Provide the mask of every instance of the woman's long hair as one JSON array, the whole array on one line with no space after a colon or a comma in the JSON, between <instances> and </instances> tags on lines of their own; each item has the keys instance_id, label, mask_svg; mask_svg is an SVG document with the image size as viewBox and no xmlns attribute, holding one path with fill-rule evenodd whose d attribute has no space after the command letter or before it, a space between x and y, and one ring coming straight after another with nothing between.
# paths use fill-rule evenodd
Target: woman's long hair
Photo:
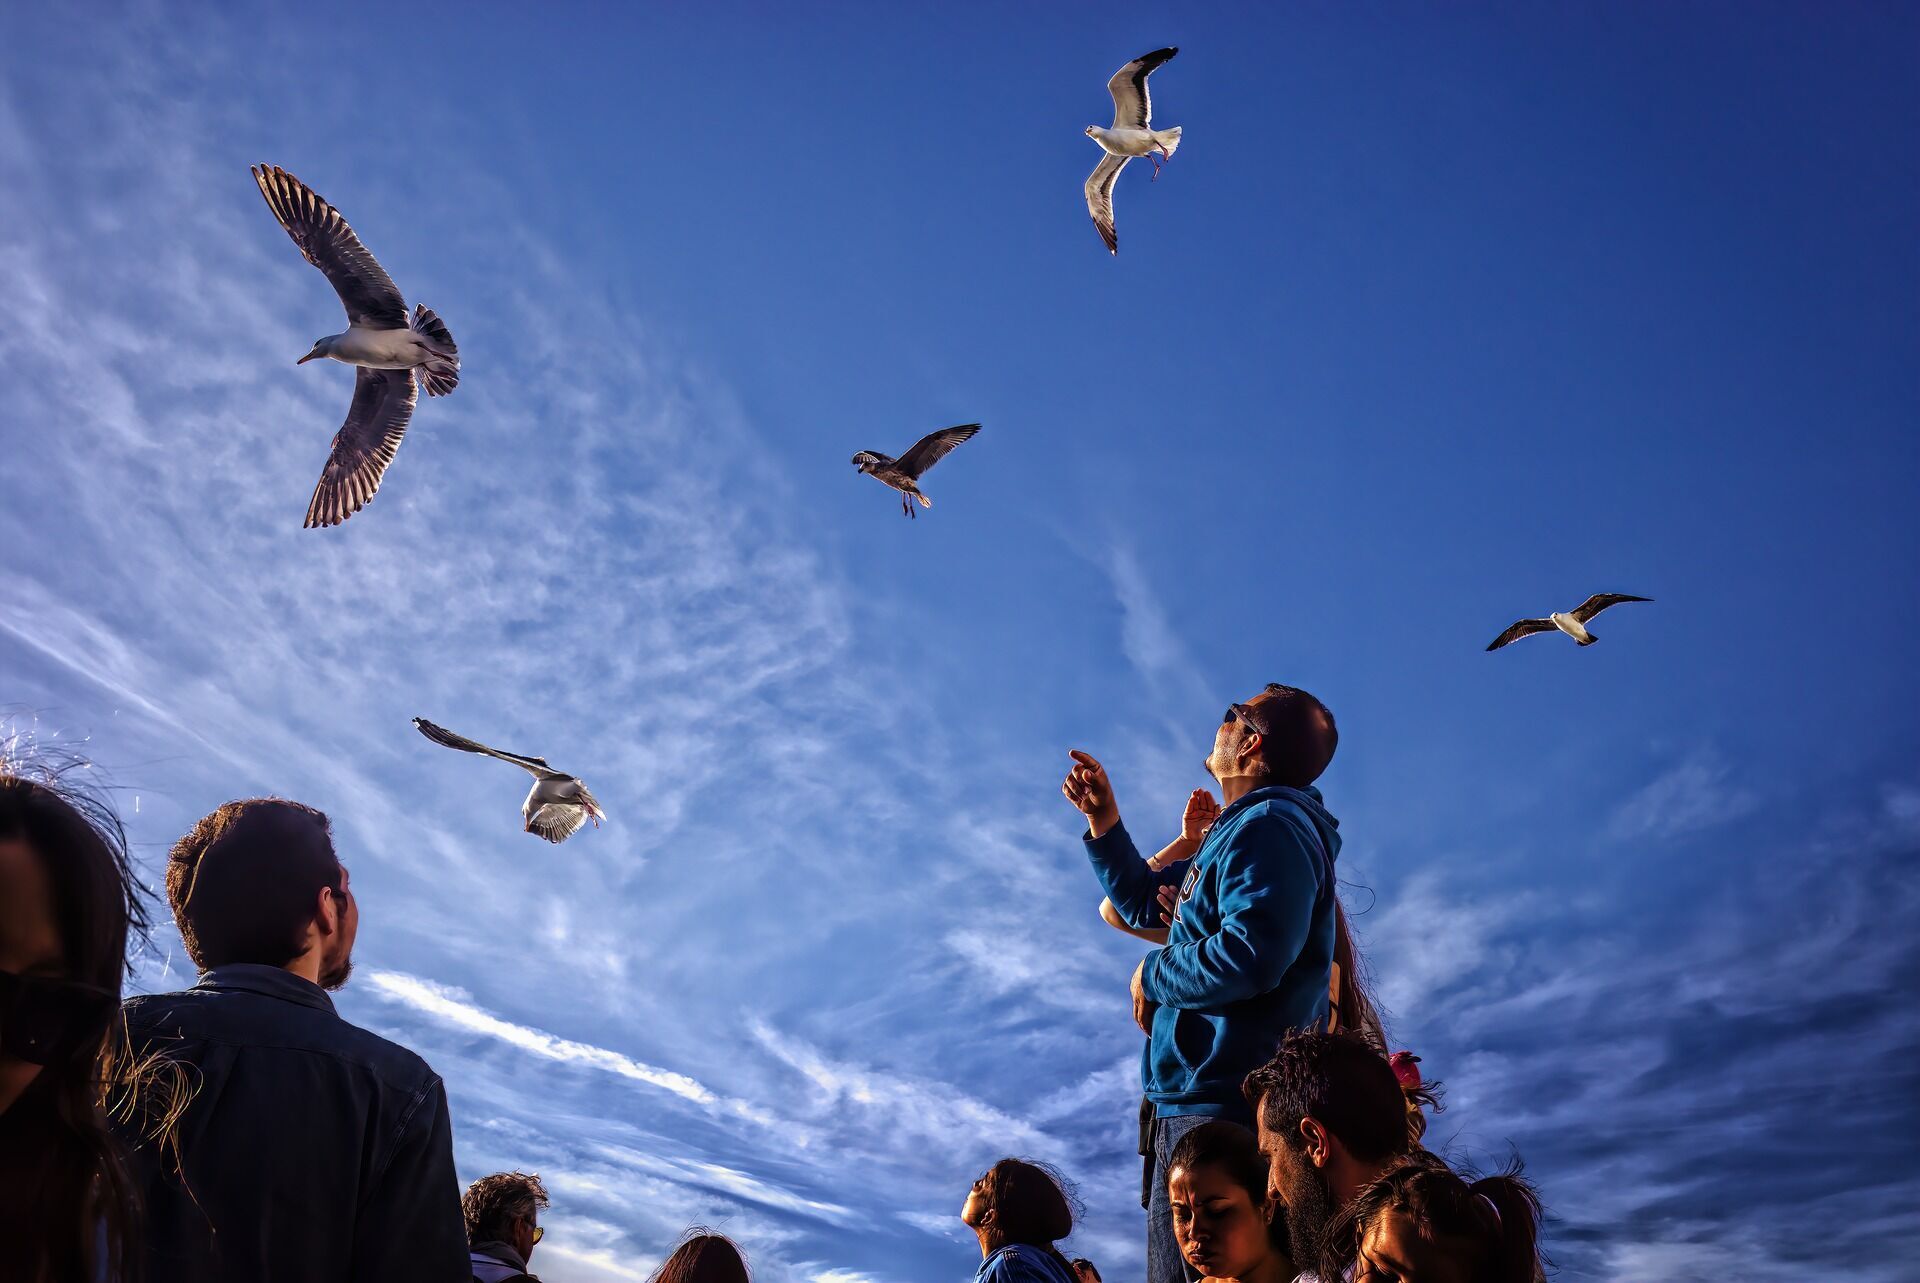
<instances>
[{"instance_id":1,"label":"woman's long hair","mask_svg":"<svg viewBox=\"0 0 1920 1283\"><path fill-rule=\"evenodd\" d=\"M112 993L116 1006L97 1038L44 1068L0 1119L0 1210L0 1240L19 1276L30 1281L95 1277L103 1266L107 1277L123 1280L132 1273L138 1204L117 1143L109 1130L105 1106L112 1087L112 1065L124 1064L122 1027L116 1007L126 970L126 950L130 930L143 936L149 926L139 886L132 874L124 829L110 807L64 781L57 769L38 782L11 773L9 764L0 761L0 837L21 840L45 867L69 978ZM94 1260L103 1242L105 1261Z\"/></svg>"},{"instance_id":2,"label":"woman's long hair","mask_svg":"<svg viewBox=\"0 0 1920 1283\"><path fill-rule=\"evenodd\" d=\"M1340 978L1338 1000L1333 1009L1333 1028L1361 1037L1384 1055L1387 1045L1381 1016L1372 995L1371 971L1354 944L1347 913L1337 896L1335 902L1335 934L1333 960Z\"/></svg>"},{"instance_id":3,"label":"woman's long hair","mask_svg":"<svg viewBox=\"0 0 1920 1283\"><path fill-rule=\"evenodd\" d=\"M647 1283L750 1283L750 1275L742 1252L732 1240L700 1226L690 1229L676 1248L650 1277Z\"/></svg>"},{"instance_id":4,"label":"woman's long hair","mask_svg":"<svg viewBox=\"0 0 1920 1283\"><path fill-rule=\"evenodd\" d=\"M1542 1275L1538 1240L1541 1206L1534 1188L1523 1179L1517 1159L1501 1173L1469 1182L1429 1154L1408 1159L1366 1186L1329 1226L1319 1272L1326 1280L1343 1277L1369 1227L1379 1216L1396 1211L1408 1215L1430 1238L1455 1245L1467 1257L1473 1283L1535 1283Z\"/></svg>"},{"instance_id":5,"label":"woman's long hair","mask_svg":"<svg viewBox=\"0 0 1920 1283\"><path fill-rule=\"evenodd\" d=\"M992 1234L995 1247L1017 1244L1036 1248L1052 1256L1069 1279L1074 1277L1071 1265L1054 1244L1071 1234L1076 1216L1070 1183L1049 1165L1032 1160L1008 1157L994 1164L982 1178L984 1195L994 1215Z\"/></svg>"}]
</instances>

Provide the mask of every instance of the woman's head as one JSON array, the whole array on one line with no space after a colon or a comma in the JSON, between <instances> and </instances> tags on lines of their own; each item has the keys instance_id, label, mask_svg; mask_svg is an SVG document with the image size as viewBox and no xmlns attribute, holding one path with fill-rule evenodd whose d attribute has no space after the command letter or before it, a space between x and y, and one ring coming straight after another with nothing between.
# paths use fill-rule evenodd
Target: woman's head
<instances>
[{"instance_id":1,"label":"woman's head","mask_svg":"<svg viewBox=\"0 0 1920 1283\"><path fill-rule=\"evenodd\" d=\"M130 930L145 933L146 920L137 885L131 875L124 833L112 810L62 781L57 768L34 780L0 768L0 1189L0 1244L5 1242L13 1277L44 1279L94 1276L102 1269L117 1277L133 1237L134 1198L102 1108ZM95 1260L103 1243L107 1260Z\"/></svg>"},{"instance_id":2,"label":"woman's head","mask_svg":"<svg viewBox=\"0 0 1920 1283\"><path fill-rule=\"evenodd\" d=\"M1268 1164L1259 1151L1254 1133L1235 1123L1214 1120L1191 1129L1178 1141L1168 1162L1168 1193L1175 1236L1186 1262L1206 1276L1216 1278L1243 1278L1285 1248L1284 1221L1272 1216L1267 1191Z\"/></svg>"},{"instance_id":3,"label":"woman's head","mask_svg":"<svg viewBox=\"0 0 1920 1283\"><path fill-rule=\"evenodd\" d=\"M61 1082L95 1085L99 1058L120 995L129 926L144 930L145 918L129 868L123 829L109 809L60 784L0 773L0 1113L5 1111L45 1074L44 1090L57 1092Z\"/></svg>"},{"instance_id":4,"label":"woman's head","mask_svg":"<svg viewBox=\"0 0 1920 1283\"><path fill-rule=\"evenodd\" d=\"M750 1283L750 1276L743 1256L738 1247L727 1237L712 1233L701 1227L694 1227L649 1279L649 1283Z\"/></svg>"},{"instance_id":5,"label":"woman's head","mask_svg":"<svg viewBox=\"0 0 1920 1283\"><path fill-rule=\"evenodd\" d=\"M962 1208L962 1221L981 1235L983 1245L997 1246L1020 1243L1046 1247L1072 1233L1074 1210L1060 1177L1044 1164L1010 1157L997 1162L975 1181Z\"/></svg>"},{"instance_id":6,"label":"woman's head","mask_svg":"<svg viewBox=\"0 0 1920 1283\"><path fill-rule=\"evenodd\" d=\"M1354 1283L1532 1283L1539 1275L1538 1234L1540 1206L1532 1187L1520 1178L1517 1165L1502 1174L1469 1182L1433 1158L1407 1160L1367 1186L1342 1214L1330 1241L1354 1244ZM1321 1262L1322 1277L1338 1277L1348 1262L1329 1260Z\"/></svg>"}]
</instances>

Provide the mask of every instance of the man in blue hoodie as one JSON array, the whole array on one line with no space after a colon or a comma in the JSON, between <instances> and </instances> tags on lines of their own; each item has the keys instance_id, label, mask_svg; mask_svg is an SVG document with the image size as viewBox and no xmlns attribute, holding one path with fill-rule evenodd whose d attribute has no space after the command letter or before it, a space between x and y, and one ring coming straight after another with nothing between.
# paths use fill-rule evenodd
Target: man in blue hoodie
<instances>
[{"instance_id":1,"label":"man in blue hoodie","mask_svg":"<svg viewBox=\"0 0 1920 1283\"><path fill-rule=\"evenodd\" d=\"M1122 825L1111 784L1099 762L1079 750L1062 790L1087 819L1086 850L1110 902L1127 923L1142 927L1159 925L1161 887L1179 882L1179 900L1165 945L1147 954L1132 979L1134 1017L1150 1038L1143 1057L1143 1089L1153 1108L1153 1184L1148 1212L1148 1283L1185 1283L1191 1276L1174 1239L1166 1187L1166 1162L1182 1134L1213 1117L1254 1124L1240 1088L1247 1073L1268 1060L1288 1029L1313 1027L1325 1022L1335 935L1334 860L1339 847L1337 824L1312 786L1333 756L1338 734L1330 711L1305 690L1270 683L1258 697L1228 707L1204 766L1220 785L1223 808L1189 864L1154 872Z\"/></svg>"}]
</instances>

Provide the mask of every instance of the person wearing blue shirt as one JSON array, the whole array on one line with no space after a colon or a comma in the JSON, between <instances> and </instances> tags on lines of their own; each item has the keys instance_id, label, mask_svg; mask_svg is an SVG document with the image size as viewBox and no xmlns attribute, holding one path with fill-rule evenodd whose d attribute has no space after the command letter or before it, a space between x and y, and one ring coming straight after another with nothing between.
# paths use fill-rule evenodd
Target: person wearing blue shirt
<instances>
[{"instance_id":1,"label":"person wearing blue shirt","mask_svg":"<svg viewBox=\"0 0 1920 1283\"><path fill-rule=\"evenodd\" d=\"M999 1161L974 1182L960 1212L964 1224L975 1231L983 1257L973 1283L1077 1283L1075 1273L1054 1243L1072 1233L1073 1208L1057 1176L1045 1166L1015 1157Z\"/></svg>"},{"instance_id":2,"label":"person wearing blue shirt","mask_svg":"<svg viewBox=\"0 0 1920 1283\"><path fill-rule=\"evenodd\" d=\"M1333 717L1319 699L1296 688L1270 683L1260 695L1227 708L1204 766L1220 786L1222 807L1190 862L1157 870L1141 857L1120 818L1111 783L1099 761L1077 749L1062 791L1087 818L1086 852L1116 914L1135 927L1157 926L1163 888L1178 885L1176 905L1165 943L1147 954L1131 979L1134 1018L1149 1038L1142 1062L1143 1090L1153 1109L1152 1152L1155 1167L1148 1213L1148 1283L1185 1283L1191 1277L1174 1237L1166 1191L1166 1163L1181 1135L1213 1117L1253 1124L1240 1088L1247 1073L1268 1059L1287 1030L1322 1026L1326 1020L1337 916L1334 863L1340 845L1336 821L1313 786L1333 756L1338 738Z\"/></svg>"}]
</instances>

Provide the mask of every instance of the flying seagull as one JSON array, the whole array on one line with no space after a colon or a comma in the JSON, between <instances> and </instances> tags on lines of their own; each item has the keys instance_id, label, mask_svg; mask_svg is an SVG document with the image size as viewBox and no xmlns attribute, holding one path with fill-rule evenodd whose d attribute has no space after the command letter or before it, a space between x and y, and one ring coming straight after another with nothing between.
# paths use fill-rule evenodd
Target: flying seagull
<instances>
[{"instance_id":1,"label":"flying seagull","mask_svg":"<svg viewBox=\"0 0 1920 1283\"><path fill-rule=\"evenodd\" d=\"M311 501L304 524L306 528L338 525L371 501L410 421L420 386L432 397L450 393L458 383L460 365L457 348L446 326L431 309L416 305L410 320L402 294L336 209L294 176L275 166L254 166L251 171L270 209L304 256L329 279L345 307L350 326L343 333L322 337L296 365L324 356L357 367L354 396Z\"/></svg>"},{"instance_id":2,"label":"flying seagull","mask_svg":"<svg viewBox=\"0 0 1920 1283\"><path fill-rule=\"evenodd\" d=\"M462 751L489 756L520 766L535 776L535 782L523 806L524 831L535 834L554 844L566 841L591 818L597 827L605 815L585 785L576 777L552 769L543 758L523 756L494 749L454 733L417 716L412 723L422 734L437 744Z\"/></svg>"},{"instance_id":3,"label":"flying seagull","mask_svg":"<svg viewBox=\"0 0 1920 1283\"><path fill-rule=\"evenodd\" d=\"M1488 651L1496 650L1520 638L1537 633L1557 631L1564 632L1582 646L1593 644L1598 639L1584 625L1608 607L1627 602L1645 602L1653 599L1631 595L1602 593L1592 596L1572 612L1556 612L1545 618L1520 620L1510 626L1487 647Z\"/></svg>"},{"instance_id":4,"label":"flying seagull","mask_svg":"<svg viewBox=\"0 0 1920 1283\"><path fill-rule=\"evenodd\" d=\"M903 514L916 517L911 503L916 500L921 507L931 508L931 500L921 493L916 483L919 477L960 444L974 436L982 425L975 423L942 429L924 437L898 459L874 451L860 451L850 461L862 472L873 476L902 494Z\"/></svg>"},{"instance_id":5,"label":"flying seagull","mask_svg":"<svg viewBox=\"0 0 1920 1283\"><path fill-rule=\"evenodd\" d=\"M1178 53L1176 46L1151 52L1124 65L1107 83L1116 110L1111 128L1089 125L1084 132L1106 152L1085 183L1084 192L1090 214L1107 248L1117 256L1117 240L1111 196L1118 176L1131 159L1145 155L1154 161L1156 180L1164 157L1169 161L1181 139L1181 127L1159 130L1150 128L1151 112L1148 78L1153 71Z\"/></svg>"}]
</instances>

